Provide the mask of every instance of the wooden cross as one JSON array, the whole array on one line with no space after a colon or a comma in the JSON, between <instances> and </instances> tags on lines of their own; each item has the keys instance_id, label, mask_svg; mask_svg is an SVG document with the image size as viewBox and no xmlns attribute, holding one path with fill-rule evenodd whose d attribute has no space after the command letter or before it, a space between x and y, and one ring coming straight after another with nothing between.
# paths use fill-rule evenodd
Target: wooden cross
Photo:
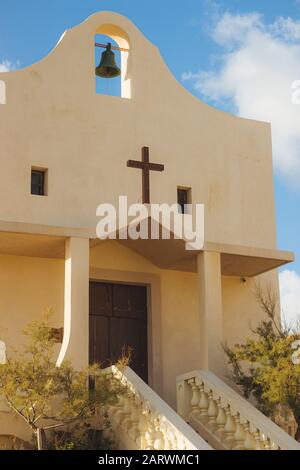
<instances>
[{"instance_id":1,"label":"wooden cross","mask_svg":"<svg viewBox=\"0 0 300 470\"><path fill-rule=\"evenodd\" d=\"M147 204L150 203L150 171L157 171L161 172L164 171L164 165L160 164L150 163L149 160L149 147L142 147L142 161L128 160L127 167L141 169L142 171L142 186L143 200L143 204Z\"/></svg>"}]
</instances>

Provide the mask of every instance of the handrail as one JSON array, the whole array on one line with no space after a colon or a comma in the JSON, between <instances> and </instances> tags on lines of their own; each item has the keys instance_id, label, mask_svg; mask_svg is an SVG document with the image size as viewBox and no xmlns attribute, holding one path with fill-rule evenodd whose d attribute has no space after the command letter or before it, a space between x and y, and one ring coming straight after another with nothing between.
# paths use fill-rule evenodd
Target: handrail
<instances>
[{"instance_id":1,"label":"handrail","mask_svg":"<svg viewBox=\"0 0 300 470\"><path fill-rule=\"evenodd\" d=\"M177 377L177 404L179 414L196 429L201 432L214 447L227 449L272 450L276 449L287 450L300 450L300 444L272 421L210 371L202 370L197 370Z\"/></svg>"},{"instance_id":2,"label":"handrail","mask_svg":"<svg viewBox=\"0 0 300 470\"><path fill-rule=\"evenodd\" d=\"M128 367L121 371L116 366L112 366L109 370L114 380L119 380L125 388L125 394L120 394L118 402L114 405L108 407L107 412L111 425L111 435L116 441L118 448L124 450L130 449L155 450L212 450L210 446L161 398L131 369Z\"/></svg>"}]
</instances>

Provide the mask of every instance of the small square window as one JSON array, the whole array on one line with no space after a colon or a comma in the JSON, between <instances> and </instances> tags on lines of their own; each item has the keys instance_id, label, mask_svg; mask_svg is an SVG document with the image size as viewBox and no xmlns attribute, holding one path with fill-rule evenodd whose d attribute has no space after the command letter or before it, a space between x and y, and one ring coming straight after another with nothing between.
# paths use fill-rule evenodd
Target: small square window
<instances>
[{"instance_id":1,"label":"small square window","mask_svg":"<svg viewBox=\"0 0 300 470\"><path fill-rule=\"evenodd\" d=\"M188 212L187 204L191 204L191 189L189 188L177 188L177 200L179 213L183 214L187 214Z\"/></svg>"},{"instance_id":2,"label":"small square window","mask_svg":"<svg viewBox=\"0 0 300 470\"><path fill-rule=\"evenodd\" d=\"M47 170L43 169L36 169L32 168L31 173L31 193L32 195L45 196L46 194L46 180Z\"/></svg>"}]
</instances>

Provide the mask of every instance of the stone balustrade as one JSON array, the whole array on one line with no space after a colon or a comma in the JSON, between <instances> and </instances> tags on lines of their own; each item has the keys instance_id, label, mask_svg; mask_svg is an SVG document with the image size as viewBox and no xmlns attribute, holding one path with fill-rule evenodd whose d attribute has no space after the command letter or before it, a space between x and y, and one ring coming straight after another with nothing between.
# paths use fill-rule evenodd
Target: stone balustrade
<instances>
[{"instance_id":1,"label":"stone balustrade","mask_svg":"<svg viewBox=\"0 0 300 470\"><path fill-rule=\"evenodd\" d=\"M177 378L177 407L179 415L187 422L215 449L220 450L300 450L300 444L291 437L257 409L211 372L198 370L181 376Z\"/></svg>"},{"instance_id":2,"label":"stone balustrade","mask_svg":"<svg viewBox=\"0 0 300 470\"><path fill-rule=\"evenodd\" d=\"M147 385L127 366L123 372L113 366L110 370L112 376L112 380L120 381L124 388L116 404L107 408L107 413L110 425L106 434L116 445L118 449L127 450L211 450L210 446L171 408Z\"/></svg>"}]
</instances>

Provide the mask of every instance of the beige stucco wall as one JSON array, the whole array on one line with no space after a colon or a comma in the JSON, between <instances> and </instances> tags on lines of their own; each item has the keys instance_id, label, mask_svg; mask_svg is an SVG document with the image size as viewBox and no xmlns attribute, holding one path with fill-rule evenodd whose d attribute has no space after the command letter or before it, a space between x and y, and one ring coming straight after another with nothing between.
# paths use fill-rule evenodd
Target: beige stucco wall
<instances>
[{"instance_id":1,"label":"beige stucco wall","mask_svg":"<svg viewBox=\"0 0 300 470\"><path fill-rule=\"evenodd\" d=\"M152 173L151 178L152 202L175 203L177 186L192 187L192 201L206 204L206 240L240 245L276 248L274 210L271 138L269 124L234 117L208 106L188 93L170 73L159 52L128 19L115 14L104 12L95 14L82 24L66 32L53 52L39 62L22 70L0 74L7 86L7 104L0 107L0 162L1 168L0 185L7 198L0 200L0 219L69 226L96 226L96 206L102 202L115 202L120 194L127 194L131 203L141 199L141 171L126 168L127 159L139 159L141 147L147 144L151 149L151 161L165 164L165 173ZM125 86L131 83L131 99L113 97L95 93L94 52L94 36L96 32L107 32L122 45L130 48ZM32 165L49 169L48 196L43 198L30 195L30 169ZM6 175L13 175L14 185Z\"/></svg>"},{"instance_id":2,"label":"beige stucco wall","mask_svg":"<svg viewBox=\"0 0 300 470\"><path fill-rule=\"evenodd\" d=\"M161 278L162 288L162 351L163 373L163 394L168 403L175 407L176 403L176 387L174 387L174 381L181 371L188 369L193 370L200 367L200 330L198 304L197 277L195 274L169 271L164 271Z\"/></svg>"},{"instance_id":3,"label":"beige stucco wall","mask_svg":"<svg viewBox=\"0 0 300 470\"><path fill-rule=\"evenodd\" d=\"M8 348L13 347L20 351L25 340L23 330L30 322L43 319L46 310L50 308L53 312L50 322L55 327L63 327L64 275L64 260L8 256L0 256L0 339L6 343ZM31 440L31 433L20 419L8 413L1 412L2 405L0 401L0 434L15 434L27 440ZM60 347L57 346L57 353Z\"/></svg>"},{"instance_id":4,"label":"beige stucco wall","mask_svg":"<svg viewBox=\"0 0 300 470\"><path fill-rule=\"evenodd\" d=\"M0 338L10 344L15 345L23 342L23 337L22 332L26 325L31 321L37 320L42 318L47 309L53 310L51 321L54 327L59 327L63 326L64 276L64 260L8 256L0 255Z\"/></svg>"},{"instance_id":5,"label":"beige stucco wall","mask_svg":"<svg viewBox=\"0 0 300 470\"><path fill-rule=\"evenodd\" d=\"M222 284L223 314L223 332L224 338L230 346L240 342L243 342L246 336L251 336L251 329L255 328L259 322L266 317L257 300L255 294L258 285L266 292L270 287L273 295L278 299L277 315L280 315L279 302L279 295L278 274L276 270L271 272L254 278L248 278L244 284L238 277L222 277Z\"/></svg>"}]
</instances>

